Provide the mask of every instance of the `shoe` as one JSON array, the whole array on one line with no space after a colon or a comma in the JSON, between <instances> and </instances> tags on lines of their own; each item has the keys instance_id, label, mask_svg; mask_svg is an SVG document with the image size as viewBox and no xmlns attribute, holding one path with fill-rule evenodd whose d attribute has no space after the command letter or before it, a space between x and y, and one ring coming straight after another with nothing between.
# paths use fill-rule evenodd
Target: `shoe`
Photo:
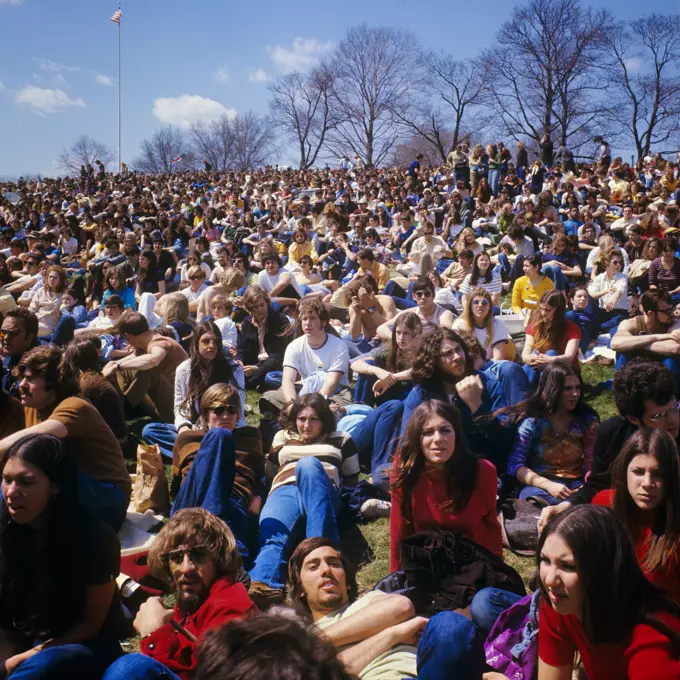
<instances>
[{"instance_id":1,"label":"shoe","mask_svg":"<svg viewBox=\"0 0 680 680\"><path fill-rule=\"evenodd\" d=\"M285 590L271 587L262 582L254 581L250 585L249 592L249 596L259 609L263 611L268 609L273 606L283 604L285 600Z\"/></svg>"},{"instance_id":2,"label":"shoe","mask_svg":"<svg viewBox=\"0 0 680 680\"><path fill-rule=\"evenodd\" d=\"M364 518L371 519L381 518L390 516L391 508L391 502L378 499L369 499L362 504L360 511Z\"/></svg>"}]
</instances>

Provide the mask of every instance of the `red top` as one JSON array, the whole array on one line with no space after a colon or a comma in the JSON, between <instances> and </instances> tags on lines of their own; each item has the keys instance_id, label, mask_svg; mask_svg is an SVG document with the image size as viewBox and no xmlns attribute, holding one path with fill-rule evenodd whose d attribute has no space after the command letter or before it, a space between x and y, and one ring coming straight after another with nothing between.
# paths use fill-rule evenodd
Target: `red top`
<instances>
[{"instance_id":1,"label":"red top","mask_svg":"<svg viewBox=\"0 0 680 680\"><path fill-rule=\"evenodd\" d=\"M563 355L570 340L575 339L580 341L582 333L579 327L574 323L568 320L567 319L564 334L560 342L559 347L550 349L555 349L559 355ZM533 324L531 323L527 325L526 334L533 336ZM572 362L577 369L581 367L578 358L578 352Z\"/></svg>"},{"instance_id":2,"label":"red top","mask_svg":"<svg viewBox=\"0 0 680 680\"><path fill-rule=\"evenodd\" d=\"M586 638L580 620L574 616L563 616L556 613L548 603L542 600L539 615L539 657L545 663L554 667L573 666L574 651L578 650L582 658L588 680L675 680L680 679L680 661L672 659L669 639L654 628L646 624L639 624L635 626L629 639L625 643L592 645ZM680 633L680 620L666 612L657 614L659 619L675 631Z\"/></svg>"},{"instance_id":3,"label":"red top","mask_svg":"<svg viewBox=\"0 0 680 680\"><path fill-rule=\"evenodd\" d=\"M645 571L645 574L651 582L664 589L675 603L680 605L680 556L677 545L674 554L665 567L652 572ZM634 536L638 561L642 564L647 553L649 540L651 533L651 527L641 522L639 527ZM613 507L614 489L607 489L599 492L593 497L592 504Z\"/></svg>"},{"instance_id":4,"label":"red top","mask_svg":"<svg viewBox=\"0 0 680 680\"><path fill-rule=\"evenodd\" d=\"M406 522L402 506L403 496L403 489L396 489L392 495L392 507L390 515L390 572L400 568L399 544L402 539L420 531L441 528L467 539L471 540L502 558L502 535L496 512L497 478L495 465L486 460L480 460L479 476L477 486L473 491L466 506L461 511L447 512L441 508L448 500L446 480L442 469L428 468L420 476L411 492L411 508L409 514L412 519L412 524Z\"/></svg>"},{"instance_id":5,"label":"red top","mask_svg":"<svg viewBox=\"0 0 680 680\"><path fill-rule=\"evenodd\" d=\"M175 606L173 619L180 624L197 638L197 642L192 642L182 633L175 630L169 622L150 635L142 639L140 645L141 651L161 663L183 680L187 679L195 668L197 661L197 648L206 630L219 627L232 619L244 616L250 609L255 607L242 583L233 583L224 576L214 581L206 600L194 614L184 617Z\"/></svg>"}]
</instances>

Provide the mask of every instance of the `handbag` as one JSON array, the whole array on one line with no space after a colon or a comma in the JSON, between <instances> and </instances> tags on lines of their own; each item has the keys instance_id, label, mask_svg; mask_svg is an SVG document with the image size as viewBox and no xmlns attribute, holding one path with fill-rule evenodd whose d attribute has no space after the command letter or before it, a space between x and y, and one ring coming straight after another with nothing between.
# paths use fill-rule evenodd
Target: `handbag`
<instances>
[{"instance_id":1,"label":"handbag","mask_svg":"<svg viewBox=\"0 0 680 680\"><path fill-rule=\"evenodd\" d=\"M169 491L164 469L160 448L156 445L150 446L138 443L137 452L137 464L135 480L131 498L131 502L136 512L143 513L150 509L157 513L167 515L170 508Z\"/></svg>"}]
</instances>

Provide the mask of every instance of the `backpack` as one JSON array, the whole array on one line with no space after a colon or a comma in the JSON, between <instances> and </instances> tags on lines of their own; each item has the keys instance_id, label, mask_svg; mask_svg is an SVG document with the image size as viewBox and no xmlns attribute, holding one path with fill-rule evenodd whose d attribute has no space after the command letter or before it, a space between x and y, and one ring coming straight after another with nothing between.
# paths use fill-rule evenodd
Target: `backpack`
<instances>
[{"instance_id":1,"label":"backpack","mask_svg":"<svg viewBox=\"0 0 680 680\"><path fill-rule=\"evenodd\" d=\"M538 667L538 613L540 602L540 591L536 590L533 594L524 597L501 614L491 630L484 644L486 663L496 671L514 680L533 680L537 677Z\"/></svg>"}]
</instances>

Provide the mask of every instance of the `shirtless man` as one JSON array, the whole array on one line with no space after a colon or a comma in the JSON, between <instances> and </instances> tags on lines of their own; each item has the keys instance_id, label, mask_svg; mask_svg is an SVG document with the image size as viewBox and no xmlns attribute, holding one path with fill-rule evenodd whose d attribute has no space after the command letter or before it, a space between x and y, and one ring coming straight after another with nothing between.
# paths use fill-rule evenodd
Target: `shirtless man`
<instances>
[{"instance_id":1,"label":"shirtless man","mask_svg":"<svg viewBox=\"0 0 680 680\"><path fill-rule=\"evenodd\" d=\"M387 295L377 295L377 283L371 275L365 275L352 281L344 287L346 298L349 303L349 328L352 339L356 341L362 334L364 339L370 340L375 337L380 326L394 318L397 313L393 299Z\"/></svg>"}]
</instances>

